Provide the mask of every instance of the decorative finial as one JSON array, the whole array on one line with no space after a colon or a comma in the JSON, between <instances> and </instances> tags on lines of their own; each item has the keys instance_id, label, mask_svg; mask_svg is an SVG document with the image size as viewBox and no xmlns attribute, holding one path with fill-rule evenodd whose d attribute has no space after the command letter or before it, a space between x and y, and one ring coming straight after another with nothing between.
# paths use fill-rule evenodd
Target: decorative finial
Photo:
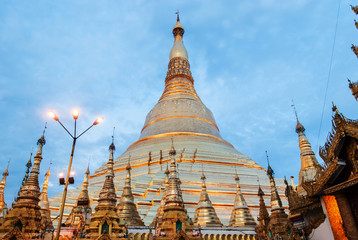
<instances>
[{"instance_id":1,"label":"decorative finial","mask_svg":"<svg viewBox=\"0 0 358 240\"><path fill-rule=\"evenodd\" d=\"M113 127L112 142L109 148L110 152L111 150L115 151L114 139L115 127Z\"/></svg>"},{"instance_id":2,"label":"decorative finial","mask_svg":"<svg viewBox=\"0 0 358 240\"><path fill-rule=\"evenodd\" d=\"M274 173L274 172L271 167L269 161L269 157L267 151L268 150L265 151L268 165L267 172L268 175L272 176Z\"/></svg>"},{"instance_id":3,"label":"decorative finial","mask_svg":"<svg viewBox=\"0 0 358 240\"><path fill-rule=\"evenodd\" d=\"M201 164L202 168L202 174L201 179L204 180L206 179L205 174L204 176L203 164Z\"/></svg>"},{"instance_id":4,"label":"decorative finial","mask_svg":"<svg viewBox=\"0 0 358 240\"><path fill-rule=\"evenodd\" d=\"M294 102L293 103L293 99L291 100L292 102L291 106L294 110L294 112L297 120L298 122L298 117L297 113Z\"/></svg>"},{"instance_id":5,"label":"decorative finial","mask_svg":"<svg viewBox=\"0 0 358 240\"><path fill-rule=\"evenodd\" d=\"M45 122L45 126L43 131L43 135L44 135L47 128L47 122Z\"/></svg>"},{"instance_id":6,"label":"decorative finial","mask_svg":"<svg viewBox=\"0 0 358 240\"><path fill-rule=\"evenodd\" d=\"M336 106L332 100L332 111L336 112L336 114L339 114L338 110Z\"/></svg>"},{"instance_id":7,"label":"decorative finial","mask_svg":"<svg viewBox=\"0 0 358 240\"><path fill-rule=\"evenodd\" d=\"M176 154L176 150L175 150L173 141L173 137L171 137L172 145L170 150L169 153L170 156L174 156Z\"/></svg>"},{"instance_id":8,"label":"decorative finial","mask_svg":"<svg viewBox=\"0 0 358 240\"><path fill-rule=\"evenodd\" d=\"M181 21L180 20L179 15L179 11L178 9L176 13L175 13L177 16L177 22Z\"/></svg>"},{"instance_id":9,"label":"decorative finial","mask_svg":"<svg viewBox=\"0 0 358 240\"><path fill-rule=\"evenodd\" d=\"M299 122L298 115L293 101L292 99L292 103L291 107L293 108L296 118L297 121L296 130L297 133L302 132L306 131L305 130L305 129L301 123Z\"/></svg>"},{"instance_id":10,"label":"decorative finial","mask_svg":"<svg viewBox=\"0 0 358 240\"><path fill-rule=\"evenodd\" d=\"M37 145L41 145L39 144L44 145L46 144L46 141L44 137L45 132L47 128L47 122L45 122L45 126L43 132L43 133L40 139L38 140Z\"/></svg>"},{"instance_id":11,"label":"decorative finial","mask_svg":"<svg viewBox=\"0 0 358 240\"><path fill-rule=\"evenodd\" d=\"M237 169L235 165L235 180L238 181L240 180L238 174L237 173Z\"/></svg>"},{"instance_id":12,"label":"decorative finial","mask_svg":"<svg viewBox=\"0 0 358 240\"><path fill-rule=\"evenodd\" d=\"M130 162L131 156L129 152L128 164L126 168L126 170L131 170L131 167Z\"/></svg>"}]
</instances>

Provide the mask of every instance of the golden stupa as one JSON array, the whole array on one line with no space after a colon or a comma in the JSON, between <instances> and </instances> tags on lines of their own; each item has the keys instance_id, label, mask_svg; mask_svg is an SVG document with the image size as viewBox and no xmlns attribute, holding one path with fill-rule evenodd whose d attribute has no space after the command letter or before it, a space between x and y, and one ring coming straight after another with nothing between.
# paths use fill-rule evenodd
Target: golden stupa
<instances>
[{"instance_id":1,"label":"golden stupa","mask_svg":"<svg viewBox=\"0 0 358 240\"><path fill-rule=\"evenodd\" d=\"M169 55L169 61L164 90L158 102L147 115L139 139L128 147L126 151L114 161L114 181L117 196L121 196L125 188L126 171L129 155L131 160L131 180L132 192L138 213L146 226L154 222L162 201L162 196L165 192L165 165L170 162L169 153L173 139L176 150L177 170L180 177L183 201L189 217L193 219L197 205L200 199L202 166L206 169L205 175L208 181L206 182L207 192L220 222L225 226L229 225L230 216L234 208L236 192L236 185L233 180L235 176L235 167L240 178L241 192L254 219L259 215L259 198L257 194L258 187L257 180L258 178L264 192L270 193L270 183L265 170L253 160L238 151L228 142L221 137L219 129L212 113L203 103L194 89L194 80L191 74L187 51L183 42L184 29L178 19L173 29L174 43ZM105 163L89 177L89 195L91 199L92 209L98 204L98 194L105 180L107 168ZM76 201L77 196L81 190L81 185L75 190L69 191L64 214L69 214ZM283 201L283 206L288 206L284 193L285 186L282 179L276 179L277 189ZM51 199L52 217L56 216L62 194L58 194ZM264 195L265 203L269 203L270 194ZM254 229L255 225L245 226L250 229Z\"/></svg>"}]
</instances>

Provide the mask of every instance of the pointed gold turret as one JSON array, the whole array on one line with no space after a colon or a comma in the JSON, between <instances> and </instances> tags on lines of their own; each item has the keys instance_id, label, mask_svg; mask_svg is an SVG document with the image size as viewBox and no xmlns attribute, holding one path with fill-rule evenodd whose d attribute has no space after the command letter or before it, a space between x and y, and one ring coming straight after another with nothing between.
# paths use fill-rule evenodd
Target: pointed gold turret
<instances>
[{"instance_id":1,"label":"pointed gold turret","mask_svg":"<svg viewBox=\"0 0 358 240\"><path fill-rule=\"evenodd\" d=\"M85 172L85 176L83 182L81 193L79 195L77 199L76 204L72 209L71 212L66 221L65 224L68 227L76 228L78 232L83 232L85 226L89 224L92 212L92 210L90 206L90 201L88 193L88 186L89 184L88 177L90 173L89 169L89 165L87 169Z\"/></svg>"},{"instance_id":2,"label":"pointed gold turret","mask_svg":"<svg viewBox=\"0 0 358 240\"><path fill-rule=\"evenodd\" d=\"M175 159L176 151L172 142L172 146L169 152L171 159L167 193L165 201L164 212L162 222L160 226L161 232L160 236L155 239L159 240L180 239L181 236L184 239L198 239L195 237L193 237L193 224L188 216L183 203L182 194L179 182L180 182L176 168L176 163Z\"/></svg>"},{"instance_id":3,"label":"pointed gold turret","mask_svg":"<svg viewBox=\"0 0 358 240\"><path fill-rule=\"evenodd\" d=\"M8 213L3 224L0 228L0 237L7 238L6 233L12 234L11 229L12 231L16 226L20 231L28 233L27 237L28 235L31 239L32 234L36 234L42 230L44 226L41 225L41 215L39 203L40 190L38 177L40 169L40 165L42 160L42 149L45 142L44 134L38 141L38 150L34 159L34 165L32 169L29 177L21 189L17 198L17 202L13 204L13 208Z\"/></svg>"},{"instance_id":4,"label":"pointed gold turret","mask_svg":"<svg viewBox=\"0 0 358 240\"><path fill-rule=\"evenodd\" d=\"M259 224L258 225L255 230L256 234L256 239L263 239L261 240L269 239L268 228L269 223L270 219L265 203L263 197L265 195L261 188L260 184L259 186L258 195L260 199L260 204L259 215L257 219Z\"/></svg>"},{"instance_id":5,"label":"pointed gold turret","mask_svg":"<svg viewBox=\"0 0 358 240\"><path fill-rule=\"evenodd\" d=\"M299 173L299 177L298 194L303 195L307 194L306 193L304 187L305 182L306 183L311 183L315 181L316 181L322 170L322 168L318 162L309 142L305 134L305 129L298 119L297 115L296 113L297 122L296 129L297 134L298 132L299 140L299 147L301 152L300 156L301 160L301 169Z\"/></svg>"},{"instance_id":6,"label":"pointed gold turret","mask_svg":"<svg viewBox=\"0 0 358 240\"><path fill-rule=\"evenodd\" d=\"M43 185L42 191L40 195L40 200L39 205L41 209L40 210L42 218L41 223L42 221L42 226L44 226L44 229L53 229L53 225L51 219L51 213L49 208L49 204L47 191L49 182L50 172L50 168L49 168L45 175L45 179Z\"/></svg>"},{"instance_id":7,"label":"pointed gold turret","mask_svg":"<svg viewBox=\"0 0 358 240\"><path fill-rule=\"evenodd\" d=\"M251 214L243 195L241 191L241 189L239 181L240 180L238 175L236 172L235 179L235 180L237 184L236 198L235 196L234 208L231 215L230 219L229 226L239 227L240 226L251 226L255 227L256 223L254 219Z\"/></svg>"},{"instance_id":8,"label":"pointed gold turret","mask_svg":"<svg viewBox=\"0 0 358 240\"><path fill-rule=\"evenodd\" d=\"M219 219L214 208L213 207L207 192L206 184L205 180L206 178L203 171L201 178L202 182L202 186L200 198L197 208L196 208L194 217L193 222L196 227L199 223L201 227L219 227L223 226Z\"/></svg>"},{"instance_id":9,"label":"pointed gold turret","mask_svg":"<svg viewBox=\"0 0 358 240\"><path fill-rule=\"evenodd\" d=\"M117 214L116 209L116 196L114 184L113 180L114 176L113 167L113 153L115 148L113 141L109 148L110 152L109 159L107 165L107 171L104 183L99 195L98 205L96 207L89 226L86 233L90 236L90 239L97 239L103 235L108 235L111 239L115 239L121 237L123 232L124 232L123 225L122 226L119 224L120 220Z\"/></svg>"},{"instance_id":10,"label":"pointed gold turret","mask_svg":"<svg viewBox=\"0 0 358 240\"><path fill-rule=\"evenodd\" d=\"M134 198L131 189L131 170L130 159L129 157L127 168L126 166L127 173L125 181L125 186L124 186L120 202L117 207L117 212L121 222L123 222L130 226L144 226L144 224L137 210L136 206L134 202Z\"/></svg>"},{"instance_id":11,"label":"pointed gold turret","mask_svg":"<svg viewBox=\"0 0 358 240\"><path fill-rule=\"evenodd\" d=\"M2 212L4 207L7 208L6 205L4 198L4 189L6 185L6 181L8 174L9 176L8 168L8 166L4 172L3 171L3 176L1 181L0 184L0 213L2 216Z\"/></svg>"},{"instance_id":12,"label":"pointed gold turret","mask_svg":"<svg viewBox=\"0 0 358 240\"><path fill-rule=\"evenodd\" d=\"M291 226L288 217L288 215L286 214L282 205L282 202L278 193L273 175L274 175L274 171L272 169L270 165L268 165L267 174L270 180L271 188L271 212L268 230L273 239L277 239L279 238L284 240L288 239L289 235L291 231Z\"/></svg>"},{"instance_id":13,"label":"pointed gold turret","mask_svg":"<svg viewBox=\"0 0 358 240\"><path fill-rule=\"evenodd\" d=\"M162 198L160 204L160 205L158 208L156 216L153 220L153 222L149 225L154 227L158 224L160 225L162 222L164 211L165 202L169 185L168 183L169 181L169 173L168 164L165 171L165 176L163 182L165 187L163 193Z\"/></svg>"}]
</instances>

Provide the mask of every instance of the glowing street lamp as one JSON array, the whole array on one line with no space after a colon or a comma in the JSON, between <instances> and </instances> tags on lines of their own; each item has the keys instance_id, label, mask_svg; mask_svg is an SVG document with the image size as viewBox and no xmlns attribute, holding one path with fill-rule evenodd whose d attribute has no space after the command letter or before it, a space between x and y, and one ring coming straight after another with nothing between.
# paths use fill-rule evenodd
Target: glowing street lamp
<instances>
[{"instance_id":1,"label":"glowing street lamp","mask_svg":"<svg viewBox=\"0 0 358 240\"><path fill-rule=\"evenodd\" d=\"M63 182L62 182L65 186L63 193L63 196L61 205L60 212L57 229L56 240L59 240L60 231L62 222L64 207L67 194L67 192L68 184L72 184L74 183L74 179L71 175L71 169L74 152L76 141L76 140L89 130L89 129L98 124L102 122L104 118L102 117L98 117L93 123L93 124L84 131L81 134L77 135L77 120L79 115L79 111L77 109L73 110L72 115L75 121L74 126L74 132L73 136L61 122L55 113L51 111L49 112L49 116L59 123L68 134L72 137L73 141L72 149L68 168L67 169L67 173L66 180L65 182L63 177L61 177L60 180L60 185L61 183L61 178L63 179Z\"/></svg>"}]
</instances>

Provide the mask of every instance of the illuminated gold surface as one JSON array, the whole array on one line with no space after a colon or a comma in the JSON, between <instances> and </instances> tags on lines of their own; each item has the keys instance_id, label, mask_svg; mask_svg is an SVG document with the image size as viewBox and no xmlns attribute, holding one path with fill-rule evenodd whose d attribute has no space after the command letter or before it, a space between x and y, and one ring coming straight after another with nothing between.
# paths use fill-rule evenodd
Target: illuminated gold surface
<instances>
[{"instance_id":1,"label":"illuminated gold surface","mask_svg":"<svg viewBox=\"0 0 358 240\"><path fill-rule=\"evenodd\" d=\"M345 240L349 240L348 239L345 234L342 218L335 198L333 195L323 195L324 203L325 203L328 216L333 233L335 239Z\"/></svg>"}]
</instances>

